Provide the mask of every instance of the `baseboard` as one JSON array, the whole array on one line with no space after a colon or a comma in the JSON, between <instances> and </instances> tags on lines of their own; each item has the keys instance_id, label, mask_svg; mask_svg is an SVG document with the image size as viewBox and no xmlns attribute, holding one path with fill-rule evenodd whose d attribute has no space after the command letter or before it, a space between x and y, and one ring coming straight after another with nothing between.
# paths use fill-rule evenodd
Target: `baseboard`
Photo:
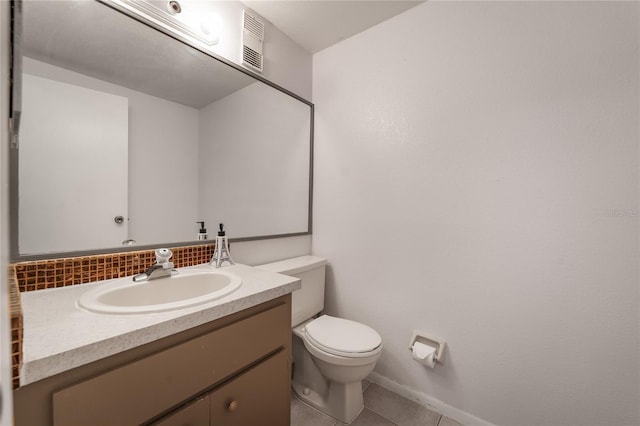
<instances>
[{"instance_id":1,"label":"baseboard","mask_svg":"<svg viewBox=\"0 0 640 426\"><path fill-rule=\"evenodd\" d=\"M437 399L423 393L400 384L373 371L368 377L370 381L395 393L417 403L422 406L435 411L464 425L471 426L495 426L495 425L466 412L451 406Z\"/></svg>"}]
</instances>

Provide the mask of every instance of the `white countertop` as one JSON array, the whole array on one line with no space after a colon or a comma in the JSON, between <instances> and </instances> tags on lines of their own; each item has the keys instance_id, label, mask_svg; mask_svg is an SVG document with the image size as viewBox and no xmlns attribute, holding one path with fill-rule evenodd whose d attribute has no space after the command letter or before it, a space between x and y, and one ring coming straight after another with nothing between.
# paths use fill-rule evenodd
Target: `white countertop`
<instances>
[{"instance_id":1,"label":"white countertop","mask_svg":"<svg viewBox=\"0 0 640 426\"><path fill-rule=\"evenodd\" d=\"M222 269L242 276L242 285L234 293L203 305L167 312L147 314L117 315L91 313L76 307L76 301L82 293L112 280L53 289L26 292L21 294L24 323L23 362L20 374L20 382L22 386L159 339L220 318L292 292L301 286L300 279L237 264ZM207 264L184 269L214 268Z\"/></svg>"}]
</instances>

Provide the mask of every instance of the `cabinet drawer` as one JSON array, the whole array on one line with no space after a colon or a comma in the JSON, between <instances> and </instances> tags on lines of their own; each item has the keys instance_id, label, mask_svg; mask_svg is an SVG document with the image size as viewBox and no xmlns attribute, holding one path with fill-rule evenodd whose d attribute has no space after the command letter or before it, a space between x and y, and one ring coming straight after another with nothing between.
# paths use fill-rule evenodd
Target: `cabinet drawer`
<instances>
[{"instance_id":1,"label":"cabinet drawer","mask_svg":"<svg viewBox=\"0 0 640 426\"><path fill-rule=\"evenodd\" d=\"M268 354L288 345L290 338L290 305L283 300L282 304L220 328L201 336L53 393L53 425L112 425L139 424L187 400Z\"/></svg>"},{"instance_id":2,"label":"cabinet drawer","mask_svg":"<svg viewBox=\"0 0 640 426\"><path fill-rule=\"evenodd\" d=\"M289 363L288 351L281 351L222 386L210 394L211 418L211 425L238 426L288 426L290 422L290 383L288 379Z\"/></svg>"},{"instance_id":3,"label":"cabinet drawer","mask_svg":"<svg viewBox=\"0 0 640 426\"><path fill-rule=\"evenodd\" d=\"M162 418L161 420L153 423L152 426L210 426L210 415L209 396L207 395L167 416Z\"/></svg>"}]
</instances>

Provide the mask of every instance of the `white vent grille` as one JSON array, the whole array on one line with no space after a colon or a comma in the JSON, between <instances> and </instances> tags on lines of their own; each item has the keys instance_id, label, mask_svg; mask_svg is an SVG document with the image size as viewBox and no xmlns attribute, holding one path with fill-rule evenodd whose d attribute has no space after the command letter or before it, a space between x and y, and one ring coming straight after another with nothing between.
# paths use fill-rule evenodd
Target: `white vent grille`
<instances>
[{"instance_id":1,"label":"white vent grille","mask_svg":"<svg viewBox=\"0 0 640 426\"><path fill-rule=\"evenodd\" d=\"M257 52L250 48L245 45L243 48L243 63L252 67L260 71L263 71L263 55Z\"/></svg>"},{"instance_id":2,"label":"white vent grille","mask_svg":"<svg viewBox=\"0 0 640 426\"><path fill-rule=\"evenodd\" d=\"M244 12L244 24L243 22L244 29L248 30L249 32L257 37L262 41L264 37L264 23L257 19L257 17L252 15L246 10Z\"/></svg>"},{"instance_id":3,"label":"white vent grille","mask_svg":"<svg viewBox=\"0 0 640 426\"><path fill-rule=\"evenodd\" d=\"M242 39L243 49L243 64L255 70L262 72L263 70L263 50L264 28L264 23L248 11L244 9L243 18L243 35Z\"/></svg>"}]
</instances>

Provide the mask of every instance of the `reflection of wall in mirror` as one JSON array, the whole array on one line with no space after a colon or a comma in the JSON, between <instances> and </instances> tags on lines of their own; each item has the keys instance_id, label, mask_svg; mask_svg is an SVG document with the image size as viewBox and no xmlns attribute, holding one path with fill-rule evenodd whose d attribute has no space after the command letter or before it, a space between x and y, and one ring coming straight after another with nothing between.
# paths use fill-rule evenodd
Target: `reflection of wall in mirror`
<instances>
[{"instance_id":1,"label":"reflection of wall in mirror","mask_svg":"<svg viewBox=\"0 0 640 426\"><path fill-rule=\"evenodd\" d=\"M28 73L128 98L129 102L129 192L129 238L136 240L138 244L150 244L162 242L195 240L197 205L197 150L198 110L97 79L25 57L24 70ZM108 247L119 246L119 242ZM80 250L76 247L70 250Z\"/></svg>"},{"instance_id":2,"label":"reflection of wall in mirror","mask_svg":"<svg viewBox=\"0 0 640 426\"><path fill-rule=\"evenodd\" d=\"M270 22L263 18L265 25L265 70L259 75L307 99L311 99L312 54L305 50ZM217 15L223 23L219 43L212 47L211 51L224 58L242 66L242 45L241 38L243 25L242 21L243 11L246 7L242 2L232 1L190 1L188 5L198 16Z\"/></svg>"},{"instance_id":3,"label":"reflection of wall in mirror","mask_svg":"<svg viewBox=\"0 0 640 426\"><path fill-rule=\"evenodd\" d=\"M224 222L232 237L285 234L295 232L304 232L308 231L309 155L310 110L308 106L262 83L257 82L200 109L199 182L199 217L211 224Z\"/></svg>"},{"instance_id":4,"label":"reflection of wall in mirror","mask_svg":"<svg viewBox=\"0 0 640 426\"><path fill-rule=\"evenodd\" d=\"M309 151L310 107L262 83L257 82L199 110L34 60L25 57L24 69L29 73L129 98L128 192L129 230L127 238L135 239L138 245L196 240L197 220L205 220L210 228L220 222L226 222L232 238L305 232L308 228ZM119 241L104 247L118 247ZM212 147L203 142L212 141Z\"/></svg>"}]
</instances>

